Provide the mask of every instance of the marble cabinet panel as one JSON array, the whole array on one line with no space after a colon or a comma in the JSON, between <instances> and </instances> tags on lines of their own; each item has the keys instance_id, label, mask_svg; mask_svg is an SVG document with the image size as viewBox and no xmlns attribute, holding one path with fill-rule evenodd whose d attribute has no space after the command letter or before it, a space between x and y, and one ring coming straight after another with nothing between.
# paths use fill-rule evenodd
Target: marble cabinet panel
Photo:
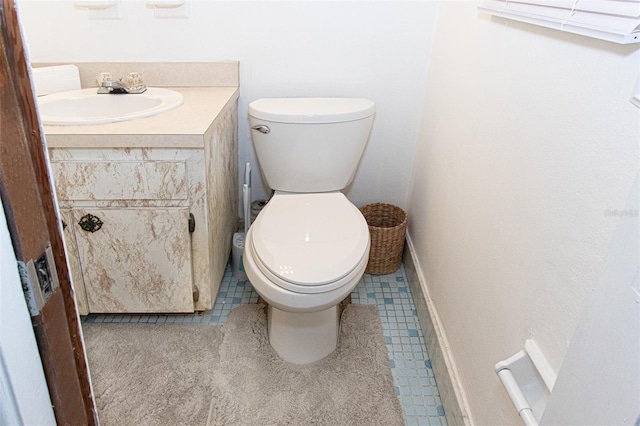
<instances>
[{"instance_id":1,"label":"marble cabinet panel","mask_svg":"<svg viewBox=\"0 0 640 426\"><path fill-rule=\"evenodd\" d=\"M57 161L52 164L52 169L54 180L59 186L58 194L62 200L167 200L176 199L183 200L188 198L188 192L186 170L186 162L164 161Z\"/></svg>"},{"instance_id":2,"label":"marble cabinet panel","mask_svg":"<svg viewBox=\"0 0 640 426\"><path fill-rule=\"evenodd\" d=\"M189 213L187 208L155 208L151 209L73 209L73 223L89 311L98 313L103 312L115 313L132 312L192 312L194 308L192 287L190 234L188 225ZM93 232L82 229L79 224L88 214L100 221L100 229Z\"/></svg>"},{"instance_id":3,"label":"marble cabinet panel","mask_svg":"<svg viewBox=\"0 0 640 426\"><path fill-rule=\"evenodd\" d=\"M233 233L237 230L238 222L238 174L237 170L238 156L237 143L229 143L237 140L237 114L236 109L228 109L219 119L217 125L206 134L207 143L204 151L205 165L208 175L206 190L206 213L209 224L208 231L208 239L210 246L208 255L211 263L208 271L197 271L203 274L207 273L207 278L212 284L210 291L201 295L200 303L212 306L215 300L231 250ZM194 275L196 266L194 262Z\"/></svg>"}]
</instances>

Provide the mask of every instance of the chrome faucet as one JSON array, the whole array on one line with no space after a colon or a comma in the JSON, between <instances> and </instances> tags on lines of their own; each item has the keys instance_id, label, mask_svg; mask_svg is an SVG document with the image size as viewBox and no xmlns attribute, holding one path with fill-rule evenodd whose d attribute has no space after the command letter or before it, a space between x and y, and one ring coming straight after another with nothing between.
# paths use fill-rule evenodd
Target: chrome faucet
<instances>
[{"instance_id":1,"label":"chrome faucet","mask_svg":"<svg viewBox=\"0 0 640 426\"><path fill-rule=\"evenodd\" d=\"M97 90L97 94L140 94L146 91L147 87L143 82L141 75L139 73L135 72L130 73L124 80L122 78L114 80L111 73L105 72L99 74L96 78L98 82L99 86Z\"/></svg>"}]
</instances>

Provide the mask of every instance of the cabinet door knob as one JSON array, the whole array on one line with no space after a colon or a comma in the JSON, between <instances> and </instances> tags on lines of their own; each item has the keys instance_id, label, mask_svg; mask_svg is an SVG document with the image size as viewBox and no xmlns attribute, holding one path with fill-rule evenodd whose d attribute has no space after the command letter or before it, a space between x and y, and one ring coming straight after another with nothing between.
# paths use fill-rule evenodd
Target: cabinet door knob
<instances>
[{"instance_id":1,"label":"cabinet door knob","mask_svg":"<svg viewBox=\"0 0 640 426\"><path fill-rule=\"evenodd\" d=\"M83 230L89 232L93 233L101 229L103 222L98 217L91 214L87 214L81 218L78 223Z\"/></svg>"}]
</instances>

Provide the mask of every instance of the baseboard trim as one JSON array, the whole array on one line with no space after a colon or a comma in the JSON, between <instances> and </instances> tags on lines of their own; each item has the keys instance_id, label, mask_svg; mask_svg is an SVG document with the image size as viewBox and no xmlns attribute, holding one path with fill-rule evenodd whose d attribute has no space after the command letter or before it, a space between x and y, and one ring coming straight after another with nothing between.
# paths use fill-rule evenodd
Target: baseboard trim
<instances>
[{"instance_id":1,"label":"baseboard trim","mask_svg":"<svg viewBox=\"0 0 640 426\"><path fill-rule=\"evenodd\" d=\"M426 279L416 259L415 249L409 236L407 236L403 259L406 274L424 337L432 367L439 391L448 425L460 425L469 426L473 424L465 395L453 360L450 353L445 333L437 312L430 297Z\"/></svg>"}]
</instances>

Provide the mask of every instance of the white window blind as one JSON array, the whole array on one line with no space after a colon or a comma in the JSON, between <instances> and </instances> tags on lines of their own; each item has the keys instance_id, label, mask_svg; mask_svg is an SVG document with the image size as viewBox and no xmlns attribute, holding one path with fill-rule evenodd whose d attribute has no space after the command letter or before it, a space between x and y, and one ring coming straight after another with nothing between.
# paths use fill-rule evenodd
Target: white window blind
<instances>
[{"instance_id":1,"label":"white window blind","mask_svg":"<svg viewBox=\"0 0 640 426\"><path fill-rule=\"evenodd\" d=\"M493 15L574 33L623 44L640 43L640 0L486 0L479 6L479 10Z\"/></svg>"}]
</instances>

